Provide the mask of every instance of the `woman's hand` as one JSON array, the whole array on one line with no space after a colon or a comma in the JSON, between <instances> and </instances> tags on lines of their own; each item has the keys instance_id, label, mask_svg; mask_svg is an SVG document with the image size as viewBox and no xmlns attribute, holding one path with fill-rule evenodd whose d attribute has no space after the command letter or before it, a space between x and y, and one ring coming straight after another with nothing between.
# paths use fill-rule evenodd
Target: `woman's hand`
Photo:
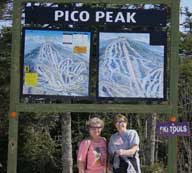
<instances>
[{"instance_id":1,"label":"woman's hand","mask_svg":"<svg viewBox=\"0 0 192 173\"><path fill-rule=\"evenodd\" d=\"M138 147L135 143L131 148L127 150L121 149L116 151L115 153L120 156L124 155L129 156L133 156L137 150Z\"/></svg>"},{"instance_id":2,"label":"woman's hand","mask_svg":"<svg viewBox=\"0 0 192 173\"><path fill-rule=\"evenodd\" d=\"M113 168L111 164L109 163L108 162L107 169L107 173L112 173Z\"/></svg>"},{"instance_id":3,"label":"woman's hand","mask_svg":"<svg viewBox=\"0 0 192 173\"><path fill-rule=\"evenodd\" d=\"M120 156L125 155L125 150L121 149L119 151L118 149L115 153Z\"/></svg>"},{"instance_id":4,"label":"woman's hand","mask_svg":"<svg viewBox=\"0 0 192 173\"><path fill-rule=\"evenodd\" d=\"M85 173L85 163L80 161L78 161L78 168L79 172L77 173Z\"/></svg>"},{"instance_id":5,"label":"woman's hand","mask_svg":"<svg viewBox=\"0 0 192 173\"><path fill-rule=\"evenodd\" d=\"M113 169L111 164L110 163L107 167L107 169L106 173L112 173Z\"/></svg>"},{"instance_id":6,"label":"woman's hand","mask_svg":"<svg viewBox=\"0 0 192 173\"><path fill-rule=\"evenodd\" d=\"M107 170L107 173L112 173L112 170Z\"/></svg>"},{"instance_id":7,"label":"woman's hand","mask_svg":"<svg viewBox=\"0 0 192 173\"><path fill-rule=\"evenodd\" d=\"M79 173L85 173L85 170L79 170Z\"/></svg>"}]
</instances>

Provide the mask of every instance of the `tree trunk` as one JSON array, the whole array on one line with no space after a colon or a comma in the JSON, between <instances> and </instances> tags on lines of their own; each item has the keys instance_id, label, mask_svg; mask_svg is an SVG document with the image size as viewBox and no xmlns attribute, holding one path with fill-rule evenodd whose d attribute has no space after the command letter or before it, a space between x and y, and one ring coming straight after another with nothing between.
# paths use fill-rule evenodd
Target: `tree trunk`
<instances>
[{"instance_id":1,"label":"tree trunk","mask_svg":"<svg viewBox=\"0 0 192 173\"><path fill-rule=\"evenodd\" d=\"M181 137L182 141L183 146L182 144L183 147L182 148L184 149L182 153L182 154L185 153L186 153L183 161L183 165L187 168L188 171L185 172L191 173L192 169L191 171L192 167L192 153L190 141L190 138L183 137L182 138Z\"/></svg>"},{"instance_id":2,"label":"tree trunk","mask_svg":"<svg viewBox=\"0 0 192 173\"><path fill-rule=\"evenodd\" d=\"M67 113L65 113L60 117L61 121L61 125L62 141L62 173L72 173L73 171L73 167L72 150L72 145L71 128L71 113L69 112Z\"/></svg>"},{"instance_id":3,"label":"tree trunk","mask_svg":"<svg viewBox=\"0 0 192 173\"><path fill-rule=\"evenodd\" d=\"M146 152L147 150L146 155L146 161L148 165L154 164L155 160L155 145L156 133L155 128L156 130L156 120L157 118L155 113L150 115L149 116L147 120L147 144L146 148L147 148Z\"/></svg>"}]
</instances>

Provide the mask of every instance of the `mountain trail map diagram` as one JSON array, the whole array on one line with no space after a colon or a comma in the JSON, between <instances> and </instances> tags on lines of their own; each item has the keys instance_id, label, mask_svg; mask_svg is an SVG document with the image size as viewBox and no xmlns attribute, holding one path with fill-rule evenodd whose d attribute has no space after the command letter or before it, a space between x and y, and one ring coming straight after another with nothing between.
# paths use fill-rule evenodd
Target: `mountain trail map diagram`
<instances>
[{"instance_id":1,"label":"mountain trail map diagram","mask_svg":"<svg viewBox=\"0 0 192 173\"><path fill-rule=\"evenodd\" d=\"M98 95L100 97L132 98L151 98L160 99L164 98L164 50L165 46L163 45L158 46L150 45L150 33L120 33L104 32L100 32L99 37L99 56Z\"/></svg>"},{"instance_id":2,"label":"mountain trail map diagram","mask_svg":"<svg viewBox=\"0 0 192 173\"><path fill-rule=\"evenodd\" d=\"M25 95L45 95L78 96L89 96L89 75L90 53L91 32L70 31L48 30L41 30L25 29L24 32L25 37L24 44L24 69L23 86L22 93Z\"/></svg>"}]
</instances>

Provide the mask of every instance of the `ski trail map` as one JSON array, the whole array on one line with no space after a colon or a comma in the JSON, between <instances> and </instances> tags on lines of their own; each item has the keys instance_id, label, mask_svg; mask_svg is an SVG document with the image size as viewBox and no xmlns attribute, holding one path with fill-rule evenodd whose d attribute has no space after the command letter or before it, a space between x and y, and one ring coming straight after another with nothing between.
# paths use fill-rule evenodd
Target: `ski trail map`
<instances>
[{"instance_id":1,"label":"ski trail map","mask_svg":"<svg viewBox=\"0 0 192 173\"><path fill-rule=\"evenodd\" d=\"M99 58L98 95L100 97L106 97L129 98L164 98L164 46L158 46L150 45L150 33L120 33L100 32L99 37Z\"/></svg>"},{"instance_id":2,"label":"ski trail map","mask_svg":"<svg viewBox=\"0 0 192 173\"><path fill-rule=\"evenodd\" d=\"M90 32L83 32L48 30L31 30L25 29L24 60L24 65L23 94L34 95L45 95L78 96L89 96L89 80L90 48L90 44L91 36Z\"/></svg>"}]
</instances>

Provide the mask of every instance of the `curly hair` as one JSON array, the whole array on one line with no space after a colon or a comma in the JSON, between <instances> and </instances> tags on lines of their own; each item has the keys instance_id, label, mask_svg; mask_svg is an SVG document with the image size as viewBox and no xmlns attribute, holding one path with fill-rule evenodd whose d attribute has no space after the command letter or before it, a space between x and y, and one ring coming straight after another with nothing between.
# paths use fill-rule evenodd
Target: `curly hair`
<instances>
[{"instance_id":1,"label":"curly hair","mask_svg":"<svg viewBox=\"0 0 192 173\"><path fill-rule=\"evenodd\" d=\"M99 125L97 124L101 125L102 129L104 128L104 121L97 117L94 117L90 119L86 122L86 126L89 128L90 126Z\"/></svg>"}]
</instances>

